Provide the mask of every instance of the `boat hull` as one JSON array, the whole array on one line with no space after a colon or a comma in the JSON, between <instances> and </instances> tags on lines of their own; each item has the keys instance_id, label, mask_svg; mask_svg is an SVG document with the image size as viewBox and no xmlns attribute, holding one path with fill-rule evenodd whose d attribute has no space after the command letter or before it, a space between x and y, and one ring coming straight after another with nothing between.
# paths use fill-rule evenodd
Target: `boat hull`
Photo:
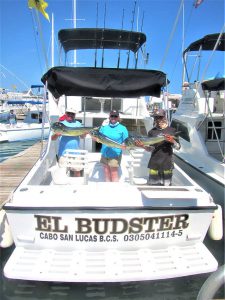
<instances>
[{"instance_id":1,"label":"boat hull","mask_svg":"<svg viewBox=\"0 0 225 300\"><path fill-rule=\"evenodd\" d=\"M8 206L7 213L12 230L16 248L6 265L4 271L6 277L11 278L30 280L80 282L114 282L164 279L209 272L216 270L217 266L216 260L203 244L203 240L210 222L215 207L202 207L202 209L168 209L135 207L135 209L128 208L112 208L100 207L90 208L78 207L51 209L43 209L17 208Z\"/></svg>"},{"instance_id":2,"label":"boat hull","mask_svg":"<svg viewBox=\"0 0 225 300\"><path fill-rule=\"evenodd\" d=\"M42 133L42 126L38 124L31 124L33 125L28 125L21 127L10 128L5 130L0 130L0 142L12 142L30 140L41 139L43 135L43 138L47 138L49 134L49 126L45 126L43 134Z\"/></svg>"},{"instance_id":3,"label":"boat hull","mask_svg":"<svg viewBox=\"0 0 225 300\"><path fill-rule=\"evenodd\" d=\"M206 191L211 194L214 200L214 202L222 206L223 210L224 210L225 185L209 176L211 175L204 172L190 164L186 161L177 155L175 153L175 161L177 165L195 181Z\"/></svg>"}]
</instances>

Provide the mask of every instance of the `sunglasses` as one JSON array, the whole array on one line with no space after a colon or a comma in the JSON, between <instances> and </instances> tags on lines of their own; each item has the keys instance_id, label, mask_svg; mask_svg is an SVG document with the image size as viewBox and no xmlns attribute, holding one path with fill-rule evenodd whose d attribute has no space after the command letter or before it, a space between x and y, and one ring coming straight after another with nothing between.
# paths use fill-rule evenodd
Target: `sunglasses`
<instances>
[{"instance_id":1,"label":"sunglasses","mask_svg":"<svg viewBox=\"0 0 225 300\"><path fill-rule=\"evenodd\" d=\"M118 118L118 115L110 115L110 118Z\"/></svg>"}]
</instances>

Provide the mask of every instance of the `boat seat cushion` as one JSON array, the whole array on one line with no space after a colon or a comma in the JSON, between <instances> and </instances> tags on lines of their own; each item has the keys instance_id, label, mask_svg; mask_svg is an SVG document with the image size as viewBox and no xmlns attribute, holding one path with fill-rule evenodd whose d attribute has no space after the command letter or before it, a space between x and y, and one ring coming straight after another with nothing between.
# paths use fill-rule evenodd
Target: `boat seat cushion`
<instances>
[{"instance_id":1,"label":"boat seat cushion","mask_svg":"<svg viewBox=\"0 0 225 300\"><path fill-rule=\"evenodd\" d=\"M82 183L86 184L88 180L89 172L88 163L88 159L87 157L88 151L84 150L78 150L71 150L66 152L62 163L60 166L57 164L49 169L50 173L51 171L52 179L54 184L62 184L60 185L69 184ZM83 171L83 176L79 177L70 177L68 171L72 169L78 171L84 170Z\"/></svg>"},{"instance_id":2,"label":"boat seat cushion","mask_svg":"<svg viewBox=\"0 0 225 300\"><path fill-rule=\"evenodd\" d=\"M144 185L147 184L148 180L148 162L150 157L150 153L142 149L136 149L131 151L131 159L128 163L127 167L129 172L129 175L131 183L140 185Z\"/></svg>"}]
</instances>

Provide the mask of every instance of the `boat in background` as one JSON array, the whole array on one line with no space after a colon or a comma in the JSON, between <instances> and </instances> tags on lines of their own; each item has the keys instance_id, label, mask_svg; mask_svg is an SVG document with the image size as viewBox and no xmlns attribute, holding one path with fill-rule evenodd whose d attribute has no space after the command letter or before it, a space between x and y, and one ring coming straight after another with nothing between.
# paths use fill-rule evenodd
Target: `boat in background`
<instances>
[{"instance_id":1,"label":"boat in background","mask_svg":"<svg viewBox=\"0 0 225 300\"><path fill-rule=\"evenodd\" d=\"M118 182L105 182L101 163L99 145L88 134L82 145L82 149L77 149L65 155L65 166L59 167L57 160L58 141L51 140L51 133L48 140L47 148L16 190L12 193L4 207L16 247L4 268L4 275L9 278L27 280L68 282L122 282L164 279L211 272L217 269L218 263L203 242L218 207L213 201L212 197L207 193L176 165L175 167L172 186L148 186L148 164L150 153L142 149L124 150L120 170L120 178ZM167 83L167 76L162 71L132 68L80 67L57 66L52 68L41 78L48 89L49 113L51 122L58 120L60 113L59 106L73 103L75 107L79 106L80 110L76 117L87 127L96 127L102 125L112 109L120 109L122 122L130 131L145 135L152 120L142 100L145 95L159 97L161 90ZM111 49L121 52L133 52L137 67L138 52L146 42L145 33L124 30L93 28L80 28L78 29L64 29L59 32L59 40L66 55L69 50L80 49L104 49L104 53ZM83 169L82 177L70 177L70 167Z\"/></svg>"},{"instance_id":2,"label":"boat in background","mask_svg":"<svg viewBox=\"0 0 225 300\"><path fill-rule=\"evenodd\" d=\"M31 140L40 139L44 139L48 137L50 129L49 121L48 120L48 116L41 111L37 110L28 110L27 112L24 120L12 125L13 124L0 124L0 143L5 142L11 142Z\"/></svg>"},{"instance_id":3,"label":"boat in background","mask_svg":"<svg viewBox=\"0 0 225 300\"><path fill-rule=\"evenodd\" d=\"M225 33L217 33L208 35L190 44L184 52L184 67L187 78L184 78L183 89L183 94L179 105L176 111L172 116L172 121L171 126L177 129L179 132L181 147L180 151L174 151L177 164L195 180L201 180L201 184L214 198L216 202L224 207L225 183L225 89L225 76L218 75L214 78L199 81L199 68L196 73L196 78L190 82L191 76L195 72L190 60L195 50L202 53L198 55L198 59L203 59L205 52L213 51L217 54L225 51ZM214 70L216 75L218 70Z\"/></svg>"},{"instance_id":4,"label":"boat in background","mask_svg":"<svg viewBox=\"0 0 225 300\"><path fill-rule=\"evenodd\" d=\"M31 88L26 92L7 91L6 89L0 88L0 112L1 110L0 119L0 123L6 123L9 111L13 108L14 112L19 120L23 120L28 110L40 110L41 112L43 105L43 100L44 86L42 85L31 85Z\"/></svg>"},{"instance_id":5,"label":"boat in background","mask_svg":"<svg viewBox=\"0 0 225 300\"><path fill-rule=\"evenodd\" d=\"M30 140L40 139L44 139L48 137L49 132L50 128L49 122L48 115L45 110L48 110L47 102L44 106L43 93L43 85L32 85L29 91L25 93L18 93L14 92L10 93L1 93L2 108L4 109L4 113L2 116L2 123L0 123L0 142L10 142ZM7 124L7 120L8 116L10 110L13 110L18 120L16 124Z\"/></svg>"}]
</instances>

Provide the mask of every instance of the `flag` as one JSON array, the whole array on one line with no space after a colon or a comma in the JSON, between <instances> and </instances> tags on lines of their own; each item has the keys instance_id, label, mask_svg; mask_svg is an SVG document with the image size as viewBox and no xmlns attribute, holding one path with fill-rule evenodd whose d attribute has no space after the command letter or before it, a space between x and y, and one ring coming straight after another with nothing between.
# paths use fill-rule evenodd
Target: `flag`
<instances>
[{"instance_id":1,"label":"flag","mask_svg":"<svg viewBox=\"0 0 225 300\"><path fill-rule=\"evenodd\" d=\"M195 9L196 8L204 1L202 0L195 0L194 7L195 5Z\"/></svg>"},{"instance_id":2,"label":"flag","mask_svg":"<svg viewBox=\"0 0 225 300\"><path fill-rule=\"evenodd\" d=\"M50 21L48 13L47 14L45 10L48 6L48 3L43 0L28 0L28 5L30 9L35 8L42 13L45 18L49 21Z\"/></svg>"}]
</instances>

